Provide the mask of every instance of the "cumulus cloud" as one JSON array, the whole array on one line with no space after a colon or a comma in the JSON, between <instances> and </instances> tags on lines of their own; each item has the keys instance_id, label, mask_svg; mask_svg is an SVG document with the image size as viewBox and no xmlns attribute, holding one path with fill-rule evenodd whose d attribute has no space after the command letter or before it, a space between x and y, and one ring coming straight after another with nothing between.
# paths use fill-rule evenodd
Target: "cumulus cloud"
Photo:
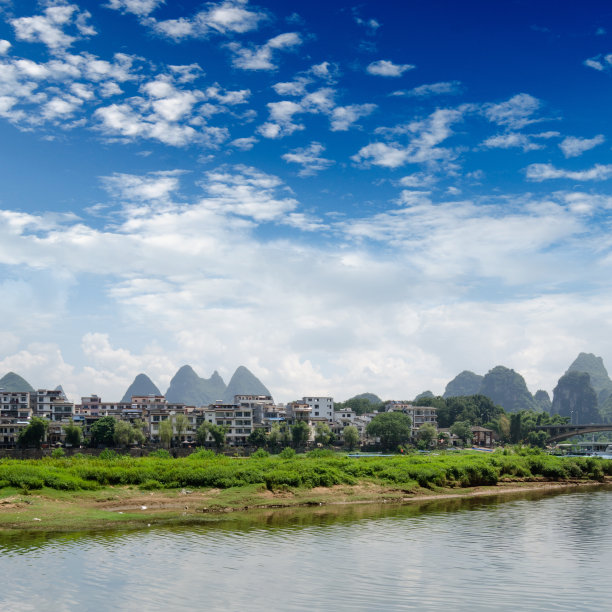
<instances>
[{"instance_id":1,"label":"cumulus cloud","mask_svg":"<svg viewBox=\"0 0 612 612\"><path fill-rule=\"evenodd\" d=\"M406 92L394 92L394 95L405 95L411 97L426 97L442 95L456 95L461 93L461 83L458 81L449 81L447 82L440 82L422 85L414 88Z\"/></svg>"},{"instance_id":2,"label":"cumulus cloud","mask_svg":"<svg viewBox=\"0 0 612 612\"><path fill-rule=\"evenodd\" d=\"M577 181L597 181L606 180L612 177L612 164L603 165L601 164L596 164L590 169L577 171L557 168L551 164L541 163L529 165L525 170L527 179L536 182L541 182L545 180L558 179L569 179Z\"/></svg>"},{"instance_id":3,"label":"cumulus cloud","mask_svg":"<svg viewBox=\"0 0 612 612\"><path fill-rule=\"evenodd\" d=\"M235 42L230 43L227 45L233 55L232 63L236 67L245 70L275 70L277 67L273 60L275 51L292 49L302 44L301 36L294 32L279 35L270 39L263 45L259 46L247 47Z\"/></svg>"},{"instance_id":4,"label":"cumulus cloud","mask_svg":"<svg viewBox=\"0 0 612 612\"><path fill-rule=\"evenodd\" d=\"M151 13L159 6L165 3L165 0L109 0L107 5L104 7L111 9L120 11L124 13L130 13L142 17L148 16Z\"/></svg>"},{"instance_id":5,"label":"cumulus cloud","mask_svg":"<svg viewBox=\"0 0 612 612\"><path fill-rule=\"evenodd\" d=\"M374 104L362 104L360 105L352 105L335 107L332 112L330 119L330 127L332 131L346 131L357 121L362 117L370 115L378 107Z\"/></svg>"},{"instance_id":6,"label":"cumulus cloud","mask_svg":"<svg viewBox=\"0 0 612 612\"><path fill-rule=\"evenodd\" d=\"M497 104L485 104L483 110L484 114L490 121L513 130L517 130L526 126L539 120L533 116L541 107L541 102L536 98L528 94L522 93L516 95L504 102Z\"/></svg>"},{"instance_id":7,"label":"cumulus cloud","mask_svg":"<svg viewBox=\"0 0 612 612\"><path fill-rule=\"evenodd\" d=\"M312 142L307 147L295 149L283 155L282 158L289 163L297 163L303 167L299 172L299 176L304 177L311 176L325 169L336 163L332 160L324 158L320 155L326 148L320 143L316 142Z\"/></svg>"},{"instance_id":8,"label":"cumulus cloud","mask_svg":"<svg viewBox=\"0 0 612 612\"><path fill-rule=\"evenodd\" d=\"M556 192L542 199L437 202L429 195L410 188L416 182L407 179L400 203L381 213L325 224L305 211L278 178L249 167L221 167L204 175L202 198L168 210L146 205L177 193L172 185L159 182L160 176L110 176L115 197L127 195L142 206L142 213L104 230L87 227L82 220L59 224L21 213L3 213L0 228L0 264L14 266L27 265L44 277L51 270L67 270L82 285L86 279L106 278L94 303L124 320L134 334L153 329L160 344L142 342L135 351L118 331L91 329L81 333L81 347L87 366L76 368L65 361L57 346L26 344L16 352L14 339L8 338L8 352L0 367L16 370L40 385L62 384L71 390L117 398L137 373L145 370L161 387L182 363L190 363L204 376L217 367L227 376L242 362L264 380L278 398L286 400L312 390L345 396L362 389L366 379L388 397L417 394L424 387L441 385L466 366L481 372L501 361L513 367L512 355L526 375L563 351L559 374L581 348L584 338L602 334L601 321L609 321L609 301L564 293L564 287L600 280L608 271L600 266L584 266L585 259L605 257L597 227L588 225L588 213L611 207L610 199L577 192ZM272 221L286 225L292 231L333 231L333 248L313 247L296 233L287 239L258 235L257 226ZM61 333L64 321L76 321L61 310L72 306L67 299L57 308L43 307L52 313L51 321ZM34 298L38 277L24 284L23 301L28 309L42 302ZM461 348L449 356L448 346L463 347L468 341L482 349L467 366ZM491 295L503 292L504 298L482 304L470 298L484 290ZM539 285L543 296L522 297L526 285ZM397 372L414 371L412 382L398 381ZM532 384L545 386L550 378L540 372ZM15 288L2 287L6 296L16 295ZM449 306L448 293L456 296Z\"/></svg>"},{"instance_id":9,"label":"cumulus cloud","mask_svg":"<svg viewBox=\"0 0 612 612\"><path fill-rule=\"evenodd\" d=\"M610 70L612 66L612 54L607 54L603 55L598 55L591 58L586 59L583 64L588 67L601 72Z\"/></svg>"},{"instance_id":10,"label":"cumulus cloud","mask_svg":"<svg viewBox=\"0 0 612 612\"><path fill-rule=\"evenodd\" d=\"M57 51L65 49L70 46L77 40L82 37L94 35L96 31L86 23L91 16L88 11L80 11L78 6L73 4L60 4L47 7L42 14L30 17L13 18L10 22L15 31L16 38L22 41L43 43L52 51ZM73 25L74 34L68 34L65 29Z\"/></svg>"},{"instance_id":11,"label":"cumulus cloud","mask_svg":"<svg viewBox=\"0 0 612 612\"><path fill-rule=\"evenodd\" d=\"M246 8L247 2L243 0L227 0L223 2L209 4L206 9L201 11L189 18L182 17L177 19L172 19L159 21L149 17L144 22L155 30L159 34L177 40L189 38L199 38L214 34L241 34L257 29L260 22L267 19L267 15L263 12L254 11Z\"/></svg>"},{"instance_id":12,"label":"cumulus cloud","mask_svg":"<svg viewBox=\"0 0 612 612\"><path fill-rule=\"evenodd\" d=\"M605 142L605 137L601 134L591 138L574 137L570 136L565 138L559 145L565 157L567 158L580 156L583 153Z\"/></svg>"},{"instance_id":13,"label":"cumulus cloud","mask_svg":"<svg viewBox=\"0 0 612 612\"><path fill-rule=\"evenodd\" d=\"M379 60L369 64L366 68L367 72L372 75L388 77L398 77L402 76L404 72L414 69L416 66L409 64L395 64L389 60Z\"/></svg>"},{"instance_id":14,"label":"cumulus cloud","mask_svg":"<svg viewBox=\"0 0 612 612\"><path fill-rule=\"evenodd\" d=\"M503 149L516 148L520 148L525 152L542 149L542 145L532 141L531 136L523 133L509 132L511 133L500 134L490 137L483 142L483 146L487 148L499 148Z\"/></svg>"},{"instance_id":15,"label":"cumulus cloud","mask_svg":"<svg viewBox=\"0 0 612 612\"><path fill-rule=\"evenodd\" d=\"M391 168L399 167L407 163L435 163L449 159L454 155L450 149L437 146L454 134L451 125L462 120L467 109L439 109L430 114L427 118L391 128L380 128L375 131L382 136L390 136L394 138L401 136L407 136L409 140L407 146L396 142L385 143L381 142L372 143L363 147L351 159L359 164L374 165Z\"/></svg>"}]
</instances>

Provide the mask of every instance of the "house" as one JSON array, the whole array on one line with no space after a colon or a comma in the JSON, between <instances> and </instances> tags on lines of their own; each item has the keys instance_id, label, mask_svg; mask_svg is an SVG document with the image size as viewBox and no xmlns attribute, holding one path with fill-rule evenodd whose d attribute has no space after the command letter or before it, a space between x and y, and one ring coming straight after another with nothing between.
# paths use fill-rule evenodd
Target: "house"
<instances>
[{"instance_id":1,"label":"house","mask_svg":"<svg viewBox=\"0 0 612 612\"><path fill-rule=\"evenodd\" d=\"M473 445L483 447L489 448L493 447L494 443L494 437L495 433L493 430L478 426L474 426L472 429L472 441Z\"/></svg>"}]
</instances>

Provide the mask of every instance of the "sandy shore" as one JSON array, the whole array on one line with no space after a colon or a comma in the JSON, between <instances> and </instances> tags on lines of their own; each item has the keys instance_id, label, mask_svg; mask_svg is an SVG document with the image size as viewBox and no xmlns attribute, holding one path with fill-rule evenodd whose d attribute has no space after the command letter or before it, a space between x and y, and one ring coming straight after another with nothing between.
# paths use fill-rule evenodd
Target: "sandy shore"
<instances>
[{"instance_id":1,"label":"sandy shore","mask_svg":"<svg viewBox=\"0 0 612 612\"><path fill-rule=\"evenodd\" d=\"M260 486L243 487L232 489L187 489L147 492L131 487L108 487L96 492L69 493L50 490L27 495L20 493L8 494L0 498L0 532L31 531L63 532L88 530L147 527L159 525L203 523L223 517L285 511L281 514L302 508L324 508L341 512L342 506L398 504L425 505L453 500L490 497L502 499L514 496L537 496L603 486L607 483L580 480L555 482L538 480L534 481L503 481L494 486L412 491L365 482L353 486L341 485L323 488L270 491ZM606 482L612 485L612 478Z\"/></svg>"}]
</instances>

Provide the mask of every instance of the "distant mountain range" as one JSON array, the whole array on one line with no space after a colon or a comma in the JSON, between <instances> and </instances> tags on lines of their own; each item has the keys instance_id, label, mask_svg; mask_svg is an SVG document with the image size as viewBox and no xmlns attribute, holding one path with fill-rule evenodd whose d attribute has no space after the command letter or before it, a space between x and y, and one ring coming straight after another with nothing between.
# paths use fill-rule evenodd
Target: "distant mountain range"
<instances>
[{"instance_id":1,"label":"distant mountain range","mask_svg":"<svg viewBox=\"0 0 612 612\"><path fill-rule=\"evenodd\" d=\"M33 392L34 388L23 378L14 372L9 372L0 379L0 388L10 392Z\"/></svg>"},{"instance_id":2,"label":"distant mountain range","mask_svg":"<svg viewBox=\"0 0 612 612\"><path fill-rule=\"evenodd\" d=\"M533 395L529 392L523 377L513 370L502 366L496 366L483 377L470 371L463 371L447 384L443 397L483 394L510 413L526 410L542 411L570 417L573 423L612 422L612 381L609 376L601 358L589 353L580 353L559 381L553 392L553 401L545 390L539 390Z\"/></svg>"},{"instance_id":3,"label":"distant mountain range","mask_svg":"<svg viewBox=\"0 0 612 612\"><path fill-rule=\"evenodd\" d=\"M559 414L570 417L574 423L612 422L612 382L604 365L602 358L589 353L580 353L561 377L553 392L553 401L545 390L538 390L533 396L529 391L523 377L515 371L499 364L482 376L470 371L463 371L447 384L443 396L445 398L480 394L486 396L510 413L527 410ZM215 402L232 403L235 395L272 395L266 386L244 366L238 367L227 385L216 370L208 379L199 377L190 365L181 367L173 377L165 394L168 402L199 406L207 405ZM133 395L161 395L160 390L146 374L142 373L137 375L123 396L122 402L129 402ZM34 388L24 379L13 371L0 378L0 390L33 392ZM364 393L351 398L355 400L366 400L374 405L380 403L380 398L372 393ZM419 395L416 399L434 396L430 390Z\"/></svg>"}]
</instances>

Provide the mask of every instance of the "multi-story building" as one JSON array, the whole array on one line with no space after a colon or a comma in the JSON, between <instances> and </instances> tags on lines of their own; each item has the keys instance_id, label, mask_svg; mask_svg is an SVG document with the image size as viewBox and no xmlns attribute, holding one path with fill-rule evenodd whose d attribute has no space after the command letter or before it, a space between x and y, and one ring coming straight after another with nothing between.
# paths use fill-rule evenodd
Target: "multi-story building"
<instances>
[{"instance_id":1,"label":"multi-story building","mask_svg":"<svg viewBox=\"0 0 612 612\"><path fill-rule=\"evenodd\" d=\"M235 404L213 404L204 410L204 420L213 424L227 427L228 430L226 438L229 444L234 446L246 444L248 437L253 429L253 412L251 408L245 407Z\"/></svg>"},{"instance_id":2,"label":"multi-story building","mask_svg":"<svg viewBox=\"0 0 612 612\"><path fill-rule=\"evenodd\" d=\"M303 397L302 399L303 403L307 404L312 409L311 416L313 417L323 417L331 424L334 420L334 403L332 397Z\"/></svg>"},{"instance_id":3,"label":"multi-story building","mask_svg":"<svg viewBox=\"0 0 612 612\"><path fill-rule=\"evenodd\" d=\"M274 402L272 397L268 395L234 395L234 403L244 409L249 409L252 413L254 423L262 423L263 421L265 412L270 411L274 405Z\"/></svg>"},{"instance_id":4,"label":"multi-story building","mask_svg":"<svg viewBox=\"0 0 612 612\"><path fill-rule=\"evenodd\" d=\"M15 447L19 433L22 429L28 425L32 412L30 402L30 393L26 392L11 392L0 389L0 447Z\"/></svg>"},{"instance_id":5,"label":"multi-story building","mask_svg":"<svg viewBox=\"0 0 612 612\"><path fill-rule=\"evenodd\" d=\"M61 389L50 390L46 389L40 389L30 394L30 403L33 415L48 419L51 421L68 421L75 415L75 407L73 403L68 401L64 393Z\"/></svg>"},{"instance_id":6,"label":"multi-story building","mask_svg":"<svg viewBox=\"0 0 612 612\"><path fill-rule=\"evenodd\" d=\"M394 401L390 401L385 404L385 411L399 411L410 416L412 423L412 432L413 438L421 426L426 423L430 424L437 428L437 411L435 407L425 406L416 406L408 402Z\"/></svg>"},{"instance_id":7,"label":"multi-story building","mask_svg":"<svg viewBox=\"0 0 612 612\"><path fill-rule=\"evenodd\" d=\"M32 413L30 401L30 393L26 392L10 392L0 389L0 420L14 419L25 420L29 419Z\"/></svg>"}]
</instances>

